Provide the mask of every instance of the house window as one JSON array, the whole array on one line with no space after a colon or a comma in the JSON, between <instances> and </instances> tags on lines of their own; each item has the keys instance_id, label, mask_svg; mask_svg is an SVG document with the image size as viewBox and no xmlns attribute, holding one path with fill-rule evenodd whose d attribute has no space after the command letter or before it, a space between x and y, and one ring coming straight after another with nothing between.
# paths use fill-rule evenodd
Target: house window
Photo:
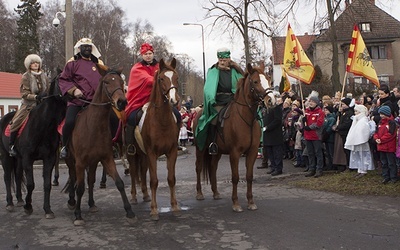
<instances>
[{"instance_id":1,"label":"house window","mask_svg":"<svg viewBox=\"0 0 400 250\"><path fill-rule=\"evenodd\" d=\"M360 23L359 26L360 31L363 32L371 32L371 23Z\"/></svg>"},{"instance_id":2,"label":"house window","mask_svg":"<svg viewBox=\"0 0 400 250\"><path fill-rule=\"evenodd\" d=\"M18 106L16 105L10 105L8 106L9 112L17 111L18 110Z\"/></svg>"},{"instance_id":3,"label":"house window","mask_svg":"<svg viewBox=\"0 0 400 250\"><path fill-rule=\"evenodd\" d=\"M384 45L381 45L377 46L367 46L368 51L371 57L371 59L387 59L386 46Z\"/></svg>"},{"instance_id":4,"label":"house window","mask_svg":"<svg viewBox=\"0 0 400 250\"><path fill-rule=\"evenodd\" d=\"M0 120L4 115L4 105L0 105Z\"/></svg>"},{"instance_id":5,"label":"house window","mask_svg":"<svg viewBox=\"0 0 400 250\"><path fill-rule=\"evenodd\" d=\"M379 79L380 84L385 84L389 86L389 76L378 76L378 81Z\"/></svg>"}]
</instances>

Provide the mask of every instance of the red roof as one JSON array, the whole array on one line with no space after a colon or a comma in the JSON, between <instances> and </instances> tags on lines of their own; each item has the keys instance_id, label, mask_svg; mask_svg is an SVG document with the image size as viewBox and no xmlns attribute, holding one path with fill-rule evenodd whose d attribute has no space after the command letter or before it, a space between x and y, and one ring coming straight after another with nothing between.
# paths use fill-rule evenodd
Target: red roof
<instances>
[{"instance_id":1,"label":"red roof","mask_svg":"<svg viewBox=\"0 0 400 250\"><path fill-rule=\"evenodd\" d=\"M283 64L283 60L285 47L286 36L284 37L272 37L272 40L274 65L278 65ZM302 46L303 50L307 52L315 38L318 36L314 35L309 35L308 33L304 33L306 34L302 36L296 36L299 42Z\"/></svg>"},{"instance_id":2,"label":"red roof","mask_svg":"<svg viewBox=\"0 0 400 250\"><path fill-rule=\"evenodd\" d=\"M10 73L6 72L0 72L0 98L21 98L20 89L20 84L22 76L21 74Z\"/></svg>"}]
</instances>

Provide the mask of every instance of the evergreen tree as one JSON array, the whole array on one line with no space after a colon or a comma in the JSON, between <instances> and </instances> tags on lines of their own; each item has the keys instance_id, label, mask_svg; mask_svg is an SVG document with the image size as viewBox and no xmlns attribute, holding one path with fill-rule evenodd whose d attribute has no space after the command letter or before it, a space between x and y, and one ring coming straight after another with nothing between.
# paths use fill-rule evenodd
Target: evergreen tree
<instances>
[{"instance_id":1,"label":"evergreen tree","mask_svg":"<svg viewBox=\"0 0 400 250\"><path fill-rule=\"evenodd\" d=\"M15 55L15 67L16 71L21 73L26 71L23 63L26 56L33 53L39 54L39 40L37 32L37 23L44 14L40 12L41 4L36 0L21 0L22 4L18 5L15 11L19 16L17 22L17 26L16 43L17 43Z\"/></svg>"}]
</instances>

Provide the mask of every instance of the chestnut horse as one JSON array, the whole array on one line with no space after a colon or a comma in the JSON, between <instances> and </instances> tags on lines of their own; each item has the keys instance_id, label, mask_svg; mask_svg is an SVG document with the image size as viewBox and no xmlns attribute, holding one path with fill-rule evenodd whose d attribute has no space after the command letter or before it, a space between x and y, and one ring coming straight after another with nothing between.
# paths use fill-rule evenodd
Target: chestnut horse
<instances>
[{"instance_id":1,"label":"chestnut horse","mask_svg":"<svg viewBox=\"0 0 400 250\"><path fill-rule=\"evenodd\" d=\"M127 156L130 166L132 200L136 201L135 173L137 173L137 169L140 168L141 176L141 184L144 195L144 200L149 201L146 184L146 166L148 166L150 175L151 201L151 210L150 215L152 220L159 220L156 198L156 193L158 185L157 170L157 158L165 153L167 160L167 166L168 174L167 178L170 191L170 195L171 211L176 212L180 210L176 200L175 191L175 186L176 182L175 175L175 165L177 160L179 127L172 110L173 106L178 104L180 100L178 93L178 76L175 70L177 60L173 58L170 65L166 64L162 58L160 61L159 68L154 78L154 83L147 108L144 112L142 119L144 119L140 134L143 142L143 150L136 141L134 146L138 149L136 154Z\"/></svg>"},{"instance_id":2,"label":"chestnut horse","mask_svg":"<svg viewBox=\"0 0 400 250\"><path fill-rule=\"evenodd\" d=\"M246 155L246 171L248 210L256 210L257 207L253 200L252 188L253 176L253 167L257 156L261 133L261 128L259 122L258 109L267 93L266 90L270 87L268 82L264 73L264 66L256 68L248 64L245 76L238 81L237 90L234 96L234 100L228 104L226 111L223 115L223 126L220 118L218 118L218 129L216 141L218 148L218 155L209 155L207 146L202 151L196 145L196 152L197 200L204 200L201 184L201 175L203 172L203 178L210 181L214 199L220 199L220 195L217 189L217 167L222 154L229 154L232 175L232 181L233 189L232 194L233 210L237 212L242 212L243 210L238 201L237 188L239 180L239 159L243 153ZM196 116L194 123L194 127L196 126L201 113ZM207 145L211 142L209 137L206 144Z\"/></svg>"},{"instance_id":3,"label":"chestnut horse","mask_svg":"<svg viewBox=\"0 0 400 250\"><path fill-rule=\"evenodd\" d=\"M57 129L58 125L65 116L66 106L66 102L61 96L61 92L58 86L58 76L52 80L47 97L39 104L30 111L28 119L25 126L16 141L15 145L17 152L17 157L10 157L8 153L9 137L4 134L5 129L15 114L14 112L9 113L2 118L0 122L0 142L0 150L1 160L4 171L4 179L7 193L6 197L7 201L6 209L11 212L14 207L13 198L11 192L12 182L13 176L15 180L16 196L19 205L23 204L21 188L24 173L25 175L27 193L25 199L24 211L28 214L33 213L32 200L32 194L35 187L33 168L34 161L39 160L43 160L43 178L44 200L43 207L46 219L51 219L55 217L50 205L50 197L52 172L57 160L57 151L59 143L59 135Z\"/></svg>"},{"instance_id":4,"label":"chestnut horse","mask_svg":"<svg viewBox=\"0 0 400 250\"><path fill-rule=\"evenodd\" d=\"M127 103L123 86L124 83L120 75L123 68L116 70L109 70L105 65L96 65L102 77L92 100L85 110L78 114L71 139L68 145L69 149L69 156L65 159L69 169L69 197L68 204L70 208L75 208L75 218L74 225L79 226L85 223L81 215L81 202L85 189L85 171L88 173L89 212L97 212L93 196L93 189L95 181L98 162L101 162L106 171L113 179L117 188L121 195L128 220L131 224L137 220L125 193L124 184L117 171L113 156L112 141L109 118L113 108L123 111ZM75 199L75 191L76 189L77 201Z\"/></svg>"}]
</instances>

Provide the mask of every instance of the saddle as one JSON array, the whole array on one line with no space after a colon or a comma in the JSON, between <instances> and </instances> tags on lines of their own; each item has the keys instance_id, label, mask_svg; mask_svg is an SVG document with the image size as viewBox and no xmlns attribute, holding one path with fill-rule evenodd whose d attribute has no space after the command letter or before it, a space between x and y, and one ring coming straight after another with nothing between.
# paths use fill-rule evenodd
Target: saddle
<instances>
[{"instance_id":1,"label":"saddle","mask_svg":"<svg viewBox=\"0 0 400 250\"><path fill-rule=\"evenodd\" d=\"M225 106L219 111L219 113L217 115L218 119L217 117L217 125L220 125L218 126L222 128L224 127L224 123L225 119L227 119L229 116L230 115L228 111L229 111L231 105L229 104Z\"/></svg>"},{"instance_id":2,"label":"saddle","mask_svg":"<svg viewBox=\"0 0 400 250\"><path fill-rule=\"evenodd\" d=\"M24 129L29 119L29 114L28 116L21 125L19 129L18 130L17 136L19 137ZM10 137L11 133L11 124L8 124L6 127L5 132L4 130L4 135L8 137Z\"/></svg>"}]
</instances>

